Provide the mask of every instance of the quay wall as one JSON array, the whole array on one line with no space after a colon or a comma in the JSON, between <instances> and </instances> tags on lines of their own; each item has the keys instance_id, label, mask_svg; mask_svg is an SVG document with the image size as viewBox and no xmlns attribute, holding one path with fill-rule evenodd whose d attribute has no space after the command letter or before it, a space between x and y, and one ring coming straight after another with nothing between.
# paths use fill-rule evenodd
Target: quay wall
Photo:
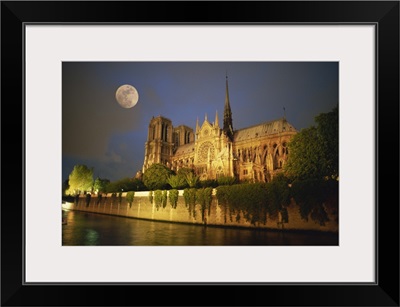
<instances>
[{"instance_id":1,"label":"quay wall","mask_svg":"<svg viewBox=\"0 0 400 307\"><path fill-rule=\"evenodd\" d=\"M265 224L257 222L254 226L250 221L246 221L242 213L237 218L237 213L233 214L229 212L229 208L219 204L214 189L210 209L202 210L200 205L196 204L194 210L185 204L183 194L183 190L179 190L178 202L175 209L171 206L168 195L166 207L156 205L154 199L151 201L148 191L139 191L135 192L133 201L130 205L126 198L127 193L117 194L104 194L100 197L97 195L91 195L89 201L85 195L80 195L78 199L73 203L62 203L64 209L127 217L158 221L163 221L192 224L237 227L272 229L300 230L332 232L338 232L338 228L337 215L330 212L328 212L329 221L323 226L311 220L307 221L301 219L299 208L295 203L291 203L288 208L288 219L287 223L279 223L277 219L268 218Z\"/></svg>"}]
</instances>

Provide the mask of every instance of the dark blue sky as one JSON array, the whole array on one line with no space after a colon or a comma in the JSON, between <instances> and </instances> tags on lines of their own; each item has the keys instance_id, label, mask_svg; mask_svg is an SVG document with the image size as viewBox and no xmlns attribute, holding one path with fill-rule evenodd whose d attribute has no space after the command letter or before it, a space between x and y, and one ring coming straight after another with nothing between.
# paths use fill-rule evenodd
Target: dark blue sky
<instances>
[{"instance_id":1,"label":"dark blue sky","mask_svg":"<svg viewBox=\"0 0 400 307\"><path fill-rule=\"evenodd\" d=\"M148 125L151 117L161 115L171 119L174 126L182 124L195 128L197 117L201 125L206 113L209 121L213 122L217 110L222 123L225 94L225 78L227 72L234 130L280 118L284 115L283 107L285 107L287 120L298 130L314 125L314 117L320 113L331 111L338 103L338 81L339 64L335 62L63 62L62 70L62 181L67 179L75 164L83 164L94 168L94 177L108 178L112 181L127 177L133 177L142 167ZM115 93L118 87L124 84L131 84L138 90L139 98L137 105L130 109L122 108L115 99Z\"/></svg>"}]
</instances>

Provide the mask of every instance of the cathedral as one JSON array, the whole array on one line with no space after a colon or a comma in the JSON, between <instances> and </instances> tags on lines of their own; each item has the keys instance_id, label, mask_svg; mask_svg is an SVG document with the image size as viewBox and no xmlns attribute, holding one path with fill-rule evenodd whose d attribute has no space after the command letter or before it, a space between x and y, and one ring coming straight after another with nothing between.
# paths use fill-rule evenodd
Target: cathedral
<instances>
[{"instance_id":1,"label":"cathedral","mask_svg":"<svg viewBox=\"0 0 400 307\"><path fill-rule=\"evenodd\" d=\"M238 130L234 129L228 89L228 80L226 77L226 88L223 119L221 125L218 113L216 112L214 122L210 122L206 116L202 124L197 120L195 129L184 125L174 126L170 119L162 116L153 117L150 121L145 149L144 161L142 172L144 173L148 167L154 163L160 163L177 172L180 168L191 168L203 180L217 179L221 176L229 176L234 177L240 181L259 182L268 182L280 171L286 162L289 153L287 145L290 139L297 131L284 117L276 120L264 122L259 124Z\"/></svg>"}]
</instances>

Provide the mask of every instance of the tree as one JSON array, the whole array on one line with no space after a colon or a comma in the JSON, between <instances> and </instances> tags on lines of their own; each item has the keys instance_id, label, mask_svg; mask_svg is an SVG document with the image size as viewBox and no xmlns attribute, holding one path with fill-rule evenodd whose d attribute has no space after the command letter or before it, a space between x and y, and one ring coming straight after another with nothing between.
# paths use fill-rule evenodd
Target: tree
<instances>
[{"instance_id":1,"label":"tree","mask_svg":"<svg viewBox=\"0 0 400 307\"><path fill-rule=\"evenodd\" d=\"M64 181L63 180L62 187L62 195L65 196L67 191L68 191L69 187L69 181L68 179Z\"/></svg>"},{"instance_id":2,"label":"tree","mask_svg":"<svg viewBox=\"0 0 400 307\"><path fill-rule=\"evenodd\" d=\"M301 130L298 134L294 135L288 146L289 154L287 163L284 168L286 175L293 180L297 179L301 180L310 179L338 179L339 175L338 168L338 149L339 145L338 140L338 107L335 107L330 113L322 113L314 118L318 126L312 126Z\"/></svg>"},{"instance_id":3,"label":"tree","mask_svg":"<svg viewBox=\"0 0 400 307\"><path fill-rule=\"evenodd\" d=\"M192 188L197 187L200 181L200 180L199 176L195 175L195 174L191 172L186 174L186 181L190 188Z\"/></svg>"},{"instance_id":4,"label":"tree","mask_svg":"<svg viewBox=\"0 0 400 307\"><path fill-rule=\"evenodd\" d=\"M338 160L339 152L339 120L338 107L335 107L331 112L327 113L322 113L315 118L317 125L318 134L320 135L321 146L324 154L325 164L325 169L326 175L333 179L337 179L339 176L339 158Z\"/></svg>"},{"instance_id":5,"label":"tree","mask_svg":"<svg viewBox=\"0 0 400 307\"><path fill-rule=\"evenodd\" d=\"M143 177L143 182L148 189L152 190L163 189L167 188L168 184L168 178L174 173L169 168L164 165L159 163L154 163L156 164L153 164L144 172Z\"/></svg>"},{"instance_id":6,"label":"tree","mask_svg":"<svg viewBox=\"0 0 400 307\"><path fill-rule=\"evenodd\" d=\"M91 191L93 184L93 168L89 169L86 165L75 165L73 169L73 170L69 176L69 188L67 192L65 193L72 195L81 194L79 193L84 192Z\"/></svg>"},{"instance_id":7,"label":"tree","mask_svg":"<svg viewBox=\"0 0 400 307\"><path fill-rule=\"evenodd\" d=\"M135 191L144 190L145 188L143 182L139 179L126 177L108 184L106 189L107 193L120 192Z\"/></svg>"},{"instance_id":8,"label":"tree","mask_svg":"<svg viewBox=\"0 0 400 307\"><path fill-rule=\"evenodd\" d=\"M183 188L187 186L187 182L186 182L185 178L182 177L177 175L172 175L168 178L167 183L174 189L179 189Z\"/></svg>"},{"instance_id":9,"label":"tree","mask_svg":"<svg viewBox=\"0 0 400 307\"><path fill-rule=\"evenodd\" d=\"M110 180L106 179L102 179L98 177L97 177L94 182L93 187L94 191L98 193L105 193L107 191L107 187L110 182Z\"/></svg>"},{"instance_id":10,"label":"tree","mask_svg":"<svg viewBox=\"0 0 400 307\"><path fill-rule=\"evenodd\" d=\"M195 173L194 169L186 167L182 167L184 168L179 168L176 174L176 175L179 179L179 180L184 182L182 186L179 187L181 188L185 188L189 187L189 185L187 181L187 176L192 177L196 174Z\"/></svg>"}]
</instances>

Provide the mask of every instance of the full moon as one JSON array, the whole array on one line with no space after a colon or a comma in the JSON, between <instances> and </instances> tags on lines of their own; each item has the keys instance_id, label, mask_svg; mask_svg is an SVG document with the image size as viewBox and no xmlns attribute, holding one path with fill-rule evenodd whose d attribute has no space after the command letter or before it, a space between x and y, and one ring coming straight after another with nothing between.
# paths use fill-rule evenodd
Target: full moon
<instances>
[{"instance_id":1,"label":"full moon","mask_svg":"<svg viewBox=\"0 0 400 307\"><path fill-rule=\"evenodd\" d=\"M116 99L119 104L124 108L130 108L134 107L137 103L139 98L138 92L137 92L136 88L130 85L122 85L117 89L116 94Z\"/></svg>"}]
</instances>

